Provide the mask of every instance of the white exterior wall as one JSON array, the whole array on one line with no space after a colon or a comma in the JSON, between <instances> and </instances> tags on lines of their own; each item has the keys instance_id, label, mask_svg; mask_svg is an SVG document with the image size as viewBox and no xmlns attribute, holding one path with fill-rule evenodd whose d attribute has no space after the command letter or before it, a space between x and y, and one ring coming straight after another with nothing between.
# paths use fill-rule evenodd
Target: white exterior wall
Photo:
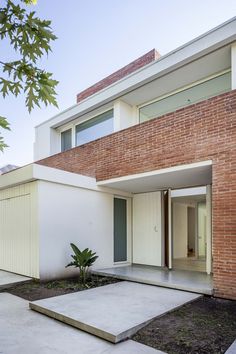
<instances>
[{"instance_id":1,"label":"white exterior wall","mask_svg":"<svg viewBox=\"0 0 236 354\"><path fill-rule=\"evenodd\" d=\"M78 247L83 249L88 247L97 252L98 258L94 267L108 267L113 266L113 195L55 183L39 181L39 223L40 245L40 278L42 279L71 276L73 274L78 274L78 271L71 267L65 269L65 265L71 261L71 253L70 242L75 243Z\"/></svg>"},{"instance_id":2,"label":"white exterior wall","mask_svg":"<svg viewBox=\"0 0 236 354\"><path fill-rule=\"evenodd\" d=\"M125 129L136 124L138 124L138 113L137 108L136 106L132 106L128 104L121 100L117 100L114 104L114 131L118 131L124 129Z\"/></svg>"},{"instance_id":3,"label":"white exterior wall","mask_svg":"<svg viewBox=\"0 0 236 354\"><path fill-rule=\"evenodd\" d=\"M236 41L231 47L231 84L232 90L236 89Z\"/></svg>"},{"instance_id":4,"label":"white exterior wall","mask_svg":"<svg viewBox=\"0 0 236 354\"><path fill-rule=\"evenodd\" d=\"M50 156L50 128L49 128L46 123L45 125L40 125L39 127L35 128L35 133L34 152L34 161L40 160L41 159L47 156Z\"/></svg>"},{"instance_id":5,"label":"white exterior wall","mask_svg":"<svg viewBox=\"0 0 236 354\"><path fill-rule=\"evenodd\" d=\"M35 130L35 134L34 153L34 161L37 161L44 158L60 152L61 151L60 144L60 134L56 129L52 128L50 128L50 126L47 122L43 125L38 126Z\"/></svg>"}]
</instances>

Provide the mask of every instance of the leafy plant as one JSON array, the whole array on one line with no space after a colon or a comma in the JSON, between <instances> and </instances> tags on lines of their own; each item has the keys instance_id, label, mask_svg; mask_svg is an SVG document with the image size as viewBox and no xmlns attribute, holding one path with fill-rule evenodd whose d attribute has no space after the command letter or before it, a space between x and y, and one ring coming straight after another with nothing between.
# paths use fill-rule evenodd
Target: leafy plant
<instances>
[{"instance_id":1,"label":"leafy plant","mask_svg":"<svg viewBox=\"0 0 236 354\"><path fill-rule=\"evenodd\" d=\"M29 112L36 106L40 106L41 102L46 105L50 104L57 107L56 94L56 87L59 82L52 78L52 73L46 71L40 68L39 65L43 56L48 55L51 50L51 43L57 39L52 30L50 20L43 20L36 16L35 11L28 11L27 5L35 5L37 0L8 0L1 2L0 9L0 41L4 41L4 45L13 49L13 55L12 60L5 60L1 56L0 63L1 72L0 75L0 94L5 98L9 93L17 97L22 92L25 96L25 104ZM0 128L10 130L9 124L5 117L0 116ZM0 135L0 152L7 146L4 142L2 135ZM0 55L3 56L3 51Z\"/></svg>"},{"instance_id":2,"label":"leafy plant","mask_svg":"<svg viewBox=\"0 0 236 354\"><path fill-rule=\"evenodd\" d=\"M88 248L87 248L82 251L74 244L70 243L72 249L74 253L74 254L70 256L73 258L73 261L69 263L66 267L73 266L80 269L80 278L81 280L85 285L87 277L89 268L95 262L98 257L97 255L96 257L96 252L94 252Z\"/></svg>"}]
</instances>

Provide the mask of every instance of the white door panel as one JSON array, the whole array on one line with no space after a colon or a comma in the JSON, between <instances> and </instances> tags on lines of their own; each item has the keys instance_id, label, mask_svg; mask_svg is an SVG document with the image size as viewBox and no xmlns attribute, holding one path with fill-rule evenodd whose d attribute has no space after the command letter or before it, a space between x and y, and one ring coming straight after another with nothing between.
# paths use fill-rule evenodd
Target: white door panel
<instances>
[{"instance_id":1,"label":"white door panel","mask_svg":"<svg viewBox=\"0 0 236 354\"><path fill-rule=\"evenodd\" d=\"M36 191L36 182L26 184L14 187L1 191L0 192L0 269L32 277L38 278L39 276L38 247L37 230L36 207L35 209L36 199L35 195Z\"/></svg>"},{"instance_id":2,"label":"white door panel","mask_svg":"<svg viewBox=\"0 0 236 354\"><path fill-rule=\"evenodd\" d=\"M161 219L162 221L161 212L161 192L154 192L148 193L136 194L133 199L133 263L160 266L162 265L162 230Z\"/></svg>"}]
</instances>

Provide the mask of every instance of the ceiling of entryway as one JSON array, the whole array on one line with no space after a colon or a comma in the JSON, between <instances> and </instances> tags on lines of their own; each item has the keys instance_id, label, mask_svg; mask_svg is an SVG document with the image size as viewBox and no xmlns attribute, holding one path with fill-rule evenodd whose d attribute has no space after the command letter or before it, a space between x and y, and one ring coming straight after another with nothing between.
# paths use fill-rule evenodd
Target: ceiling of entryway
<instances>
[{"instance_id":1,"label":"ceiling of entryway","mask_svg":"<svg viewBox=\"0 0 236 354\"><path fill-rule=\"evenodd\" d=\"M98 182L97 185L112 188L128 192L134 193L138 193L149 192L157 190L164 190L169 188L174 189L190 187L207 185L212 183L212 168L211 161L206 161L202 163L191 164L173 167L145 173L131 175L112 179Z\"/></svg>"}]
</instances>

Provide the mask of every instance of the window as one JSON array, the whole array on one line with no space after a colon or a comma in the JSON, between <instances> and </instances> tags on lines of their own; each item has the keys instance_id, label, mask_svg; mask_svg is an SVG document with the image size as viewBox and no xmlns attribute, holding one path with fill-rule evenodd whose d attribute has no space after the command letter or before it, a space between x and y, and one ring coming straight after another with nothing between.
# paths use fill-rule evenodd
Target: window
<instances>
[{"instance_id":1,"label":"window","mask_svg":"<svg viewBox=\"0 0 236 354\"><path fill-rule=\"evenodd\" d=\"M227 72L216 77L198 84L187 89L181 91L142 107L139 110L139 116L140 122L143 122L153 118L155 118L169 112L171 112L183 107L200 101L231 90L231 73Z\"/></svg>"},{"instance_id":2,"label":"window","mask_svg":"<svg viewBox=\"0 0 236 354\"><path fill-rule=\"evenodd\" d=\"M105 136L112 133L114 131L113 124L113 110L110 110L87 121L76 126L76 146L84 144L97 139Z\"/></svg>"},{"instance_id":3,"label":"window","mask_svg":"<svg viewBox=\"0 0 236 354\"><path fill-rule=\"evenodd\" d=\"M72 145L72 130L70 129L67 130L62 132L61 135L61 150L62 152L67 150L70 149L71 149Z\"/></svg>"}]
</instances>

